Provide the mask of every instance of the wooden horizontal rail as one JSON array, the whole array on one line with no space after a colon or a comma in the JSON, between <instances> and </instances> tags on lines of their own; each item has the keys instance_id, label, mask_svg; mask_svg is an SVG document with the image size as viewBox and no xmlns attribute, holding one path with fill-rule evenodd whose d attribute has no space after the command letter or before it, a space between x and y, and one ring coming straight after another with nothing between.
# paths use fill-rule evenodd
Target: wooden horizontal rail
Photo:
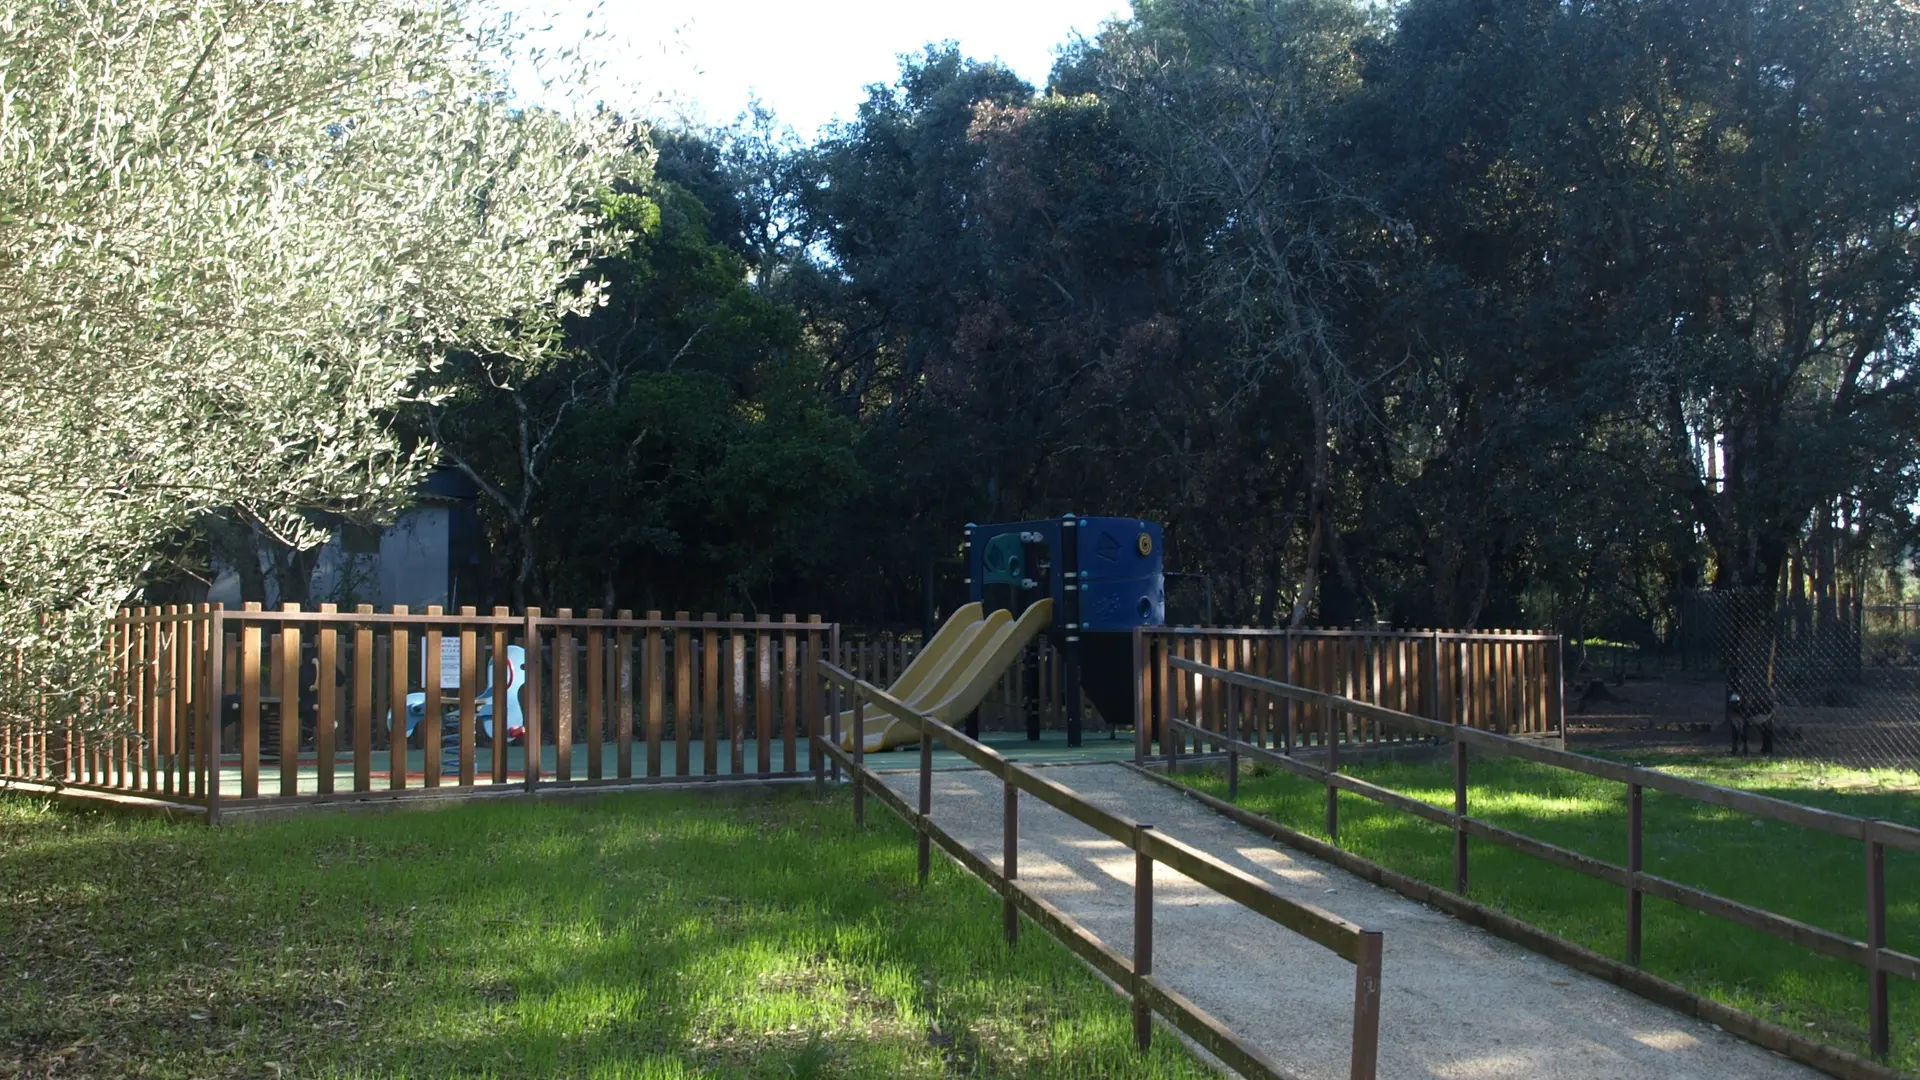
<instances>
[{"instance_id":1,"label":"wooden horizontal rail","mask_svg":"<svg viewBox=\"0 0 1920 1080\"><path fill-rule=\"evenodd\" d=\"M1512 643L1517 642L1550 642L1559 640L1558 635L1529 632L1457 631L1414 629L1366 630L1324 628L1291 629L1285 628L1184 626L1146 627L1141 631L1149 636L1264 638L1362 638L1405 639L1455 641Z\"/></svg>"},{"instance_id":2,"label":"wooden horizontal rail","mask_svg":"<svg viewBox=\"0 0 1920 1080\"><path fill-rule=\"evenodd\" d=\"M1330 784L1341 789L1402 810L1442 825L1451 825L1454 817L1443 808L1347 775L1323 769L1277 751L1251 743L1227 738L1215 732L1184 721L1170 720L1170 724L1175 728L1217 745L1320 783Z\"/></svg>"},{"instance_id":3,"label":"wooden horizontal rail","mask_svg":"<svg viewBox=\"0 0 1920 1080\"><path fill-rule=\"evenodd\" d=\"M197 612L191 611L176 613L142 614L132 614L130 609L124 609L109 619L109 625L116 627L161 624L202 623L211 621L212 612Z\"/></svg>"},{"instance_id":4,"label":"wooden horizontal rail","mask_svg":"<svg viewBox=\"0 0 1920 1080\"><path fill-rule=\"evenodd\" d=\"M326 623L340 625L377 624L460 626L496 626L523 629L531 623L534 628L563 629L617 628L622 629L728 629L791 632L821 632L835 624L757 620L717 620L573 617L442 613L338 612L250 610L224 610L227 623ZM177 622L194 620L168 616L133 616L133 622Z\"/></svg>"},{"instance_id":5,"label":"wooden horizontal rail","mask_svg":"<svg viewBox=\"0 0 1920 1080\"><path fill-rule=\"evenodd\" d=\"M1639 965L1642 942L1642 896L1649 895L1774 936L1819 954L1864 967L1869 974L1869 1043L1875 1056L1884 1059L1890 1047L1887 976L1920 981L1920 961L1886 946L1884 849L1920 850L1920 828L1834 812L1548 747L1530 741L1446 723L1340 696L1173 657L1164 658L1171 668L1214 679L1238 689L1264 693L1408 729L1454 745L1455 803L1452 811L1312 765L1237 738L1234 709L1230 705L1227 734L1168 717L1164 721L1172 730L1196 736L1197 745L1211 744L1227 751L1230 796L1237 787L1238 758L1244 755L1327 785L1327 827L1337 846L1337 791L1345 791L1394 807L1455 831L1455 892L1464 896L1467 888L1467 838L1476 837L1627 889L1627 963ZM1793 918L1643 872L1643 791L1649 789L1865 843L1867 871L1868 940L1864 942ZM1475 819L1467 815L1467 750L1472 747L1628 785L1628 865L1620 866ZM1168 752L1169 771L1175 766L1175 754Z\"/></svg>"},{"instance_id":6,"label":"wooden horizontal rail","mask_svg":"<svg viewBox=\"0 0 1920 1080\"><path fill-rule=\"evenodd\" d=\"M1143 853L1218 893L1323 947L1350 962L1356 962L1361 952L1363 931L1357 924L1317 906L1283 897L1263 882L1179 840L1157 831L1147 831Z\"/></svg>"},{"instance_id":7,"label":"wooden horizontal rail","mask_svg":"<svg viewBox=\"0 0 1920 1080\"><path fill-rule=\"evenodd\" d=\"M1359 954L1361 926L1316 906L1287 898L1251 876L1206 853L1159 833L1151 833L1144 852L1201 884L1318 943L1348 960ZM822 671L917 729L930 730L940 741L980 767L1134 851L1142 851L1135 837L1141 823L1112 813L1093 804L1073 790L1005 759L1001 754L937 720L924 715L880 689L860 681L836 666L822 661Z\"/></svg>"},{"instance_id":8,"label":"wooden horizontal rail","mask_svg":"<svg viewBox=\"0 0 1920 1080\"><path fill-rule=\"evenodd\" d=\"M1492 841L1566 868L1621 887L1629 887L1632 876L1626 868L1496 826L1472 817L1461 817L1460 822L1461 829L1469 835Z\"/></svg>"},{"instance_id":9,"label":"wooden horizontal rail","mask_svg":"<svg viewBox=\"0 0 1920 1080\"><path fill-rule=\"evenodd\" d=\"M1537 742L1446 723L1335 695L1197 663L1180 657L1168 657L1168 665L1230 684L1399 726L1445 742L1459 742L1493 754L1515 757L1684 797L1763 818L1798 825L1853 840L1865 840L1870 819L1822 809L1541 745ZM1873 821L1876 839L1892 847L1920 852L1920 830L1892 823ZM1209 731L1208 739L1220 738Z\"/></svg>"},{"instance_id":10,"label":"wooden horizontal rail","mask_svg":"<svg viewBox=\"0 0 1920 1080\"><path fill-rule=\"evenodd\" d=\"M842 690L851 691L856 703L854 739L862 739L869 716L865 706L911 727L920 734L920 807L912 807L864 764L864 752L848 753L820 734L813 735L816 759L847 771L855 786L855 814L860 815L861 797L868 790L913 827L921 839L921 881L926 882L926 851L936 843L963 867L995 887L1008 902L1008 938L1014 940L1015 908L1029 915L1134 999L1136 1039L1145 1049L1151 1027L1148 1009L1167 1018L1174 1026L1243 1075L1293 1080L1287 1073L1151 974L1152 867L1159 863L1354 963L1356 972L1355 1019L1351 1076L1357 1080L1373 1080L1377 1067L1381 936L1322 908L1286 898L1259 879L1173 837L1094 805L1070 788L1039 775L827 660L818 660L816 669L833 685L836 702ZM1136 853L1135 966L1070 918L1026 891L1014 878L1016 792L1026 792ZM999 872L943 830L930 816L931 747L936 740L1002 782L1006 795L1006 872Z\"/></svg>"},{"instance_id":11,"label":"wooden horizontal rail","mask_svg":"<svg viewBox=\"0 0 1920 1080\"><path fill-rule=\"evenodd\" d=\"M1681 1014L1716 1024L1741 1038L1828 1075L1849 1080L1912 1080L1911 1076L1801 1034L1800 1030L1780 1027L1543 930L1445 888L1392 869L1196 789L1151 768L1127 764L1127 768L1256 833L1460 920Z\"/></svg>"},{"instance_id":12,"label":"wooden horizontal rail","mask_svg":"<svg viewBox=\"0 0 1920 1080\"><path fill-rule=\"evenodd\" d=\"M1095 970L1125 996L1129 987L1141 987L1148 1004L1177 1029L1244 1076L1273 1080L1301 1080L1297 1075L1278 1066L1208 1013L1152 975L1136 979L1132 962L1059 908L1006 877L941 826L919 812L891 787L874 779L866 789L917 832L925 834L963 868L988 885ZM815 751L839 763L858 784L871 771L855 763L852 756L823 737L815 737Z\"/></svg>"},{"instance_id":13,"label":"wooden horizontal rail","mask_svg":"<svg viewBox=\"0 0 1920 1080\"><path fill-rule=\"evenodd\" d=\"M1230 1030L1171 988L1158 976L1150 975L1142 978L1142 992L1150 1008L1169 1019L1177 1029L1241 1076L1271 1075L1282 1080L1300 1080L1298 1075L1286 1070L1234 1035Z\"/></svg>"}]
</instances>

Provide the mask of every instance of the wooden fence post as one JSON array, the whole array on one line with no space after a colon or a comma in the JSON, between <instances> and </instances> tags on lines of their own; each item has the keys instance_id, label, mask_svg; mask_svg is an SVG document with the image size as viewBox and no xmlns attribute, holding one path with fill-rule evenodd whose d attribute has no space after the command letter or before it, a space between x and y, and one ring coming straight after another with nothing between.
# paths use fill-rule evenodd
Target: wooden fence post
<instances>
[{"instance_id":1,"label":"wooden fence post","mask_svg":"<svg viewBox=\"0 0 1920 1080\"><path fill-rule=\"evenodd\" d=\"M1003 778L1003 862L1002 870L1005 887L1003 898L1003 932L1010 948L1018 944L1018 910L1015 900L1015 884L1018 874L1017 846L1018 842L1018 790L1013 781L1012 763L1009 759Z\"/></svg>"},{"instance_id":2,"label":"wooden fence post","mask_svg":"<svg viewBox=\"0 0 1920 1080\"><path fill-rule=\"evenodd\" d=\"M617 626L613 638L613 674L614 700L611 712L615 730L615 769L617 777L624 780L633 778L633 739L636 714L635 705L637 691L634 634L630 624L635 620L631 609L619 609L616 613Z\"/></svg>"},{"instance_id":3,"label":"wooden fence post","mask_svg":"<svg viewBox=\"0 0 1920 1080\"><path fill-rule=\"evenodd\" d=\"M765 629L759 629L755 636L755 697L756 771L763 775L773 772L771 755L774 717L774 696L773 635ZM762 621L770 616L755 614L756 621Z\"/></svg>"},{"instance_id":4,"label":"wooden fence post","mask_svg":"<svg viewBox=\"0 0 1920 1080\"><path fill-rule=\"evenodd\" d=\"M710 625L702 631L702 705L703 775L718 776L719 748L718 735L723 723L723 695L720 677L723 661L719 632L711 625L720 621L716 612L705 612L701 620Z\"/></svg>"},{"instance_id":5,"label":"wooden fence post","mask_svg":"<svg viewBox=\"0 0 1920 1080\"><path fill-rule=\"evenodd\" d=\"M919 781L918 804L919 817L917 832L918 881L922 891L927 886L930 874L931 825L932 751L933 742L930 729L922 722L919 743Z\"/></svg>"},{"instance_id":6,"label":"wooden fence post","mask_svg":"<svg viewBox=\"0 0 1920 1080\"><path fill-rule=\"evenodd\" d=\"M797 627L798 616L786 613L781 619L783 626L794 626L796 629L784 629L779 640L778 664L780 684L781 771L790 774L797 772L797 730L800 713L798 672L799 642Z\"/></svg>"},{"instance_id":7,"label":"wooden fence post","mask_svg":"<svg viewBox=\"0 0 1920 1080\"><path fill-rule=\"evenodd\" d=\"M1284 698L1282 704L1284 728L1284 751L1289 757L1293 754L1296 737L1296 715L1293 698ZM1294 684L1295 639L1291 627L1285 631L1280 682Z\"/></svg>"},{"instance_id":8,"label":"wooden fence post","mask_svg":"<svg viewBox=\"0 0 1920 1080\"><path fill-rule=\"evenodd\" d=\"M1547 696L1548 723L1557 734L1559 748L1565 750L1566 744L1563 657L1563 640L1556 635L1546 644L1549 668L1544 679L1544 689Z\"/></svg>"},{"instance_id":9,"label":"wooden fence post","mask_svg":"<svg viewBox=\"0 0 1920 1080\"><path fill-rule=\"evenodd\" d=\"M409 631L401 624L396 623L389 626L389 682L387 716L389 731L389 787L398 791L406 786L409 761L408 741L405 718L409 670L408 651ZM406 615L410 612L406 605L393 605L390 612L397 617Z\"/></svg>"},{"instance_id":10,"label":"wooden fence post","mask_svg":"<svg viewBox=\"0 0 1920 1080\"><path fill-rule=\"evenodd\" d=\"M1336 709L1329 707L1324 710L1326 719L1326 768L1327 772L1325 818L1326 830L1331 843L1338 846L1338 789L1334 785L1332 778L1339 770L1339 731L1336 722Z\"/></svg>"},{"instance_id":11,"label":"wooden fence post","mask_svg":"<svg viewBox=\"0 0 1920 1080\"><path fill-rule=\"evenodd\" d=\"M1890 1050L1888 979L1881 954L1887 943L1885 874L1885 850L1876 833L1876 822L1869 820L1866 824L1866 863L1868 922L1869 1037L1870 1051L1876 1059L1885 1060Z\"/></svg>"},{"instance_id":12,"label":"wooden fence post","mask_svg":"<svg viewBox=\"0 0 1920 1080\"><path fill-rule=\"evenodd\" d=\"M531 793L537 789L543 764L542 703L542 660L538 626L541 608L528 607L524 617L526 703L524 708L525 730L523 737L523 782L526 790ZM503 715L496 702L496 726Z\"/></svg>"},{"instance_id":13,"label":"wooden fence post","mask_svg":"<svg viewBox=\"0 0 1920 1080\"><path fill-rule=\"evenodd\" d=\"M471 787L476 783L477 725L477 695L480 670L477 627L470 622L458 626L459 644L459 690L458 697L459 723L456 784ZM477 617L477 608L463 605L458 612L463 617ZM504 709L500 714L504 724Z\"/></svg>"},{"instance_id":14,"label":"wooden fence post","mask_svg":"<svg viewBox=\"0 0 1920 1080\"><path fill-rule=\"evenodd\" d=\"M807 629L802 643L804 650L799 666L802 694L801 708L805 719L801 734L809 757L809 763L824 790L824 774L820 754L814 742L823 732L824 697L817 665L823 645L823 618L817 614L809 614L807 621Z\"/></svg>"},{"instance_id":15,"label":"wooden fence post","mask_svg":"<svg viewBox=\"0 0 1920 1080\"><path fill-rule=\"evenodd\" d=\"M646 754L645 773L648 778L661 776L664 732L666 717L666 643L664 630L658 626L649 626L645 633L645 677L646 685L645 750ZM648 610L645 616L648 621L657 623L662 620L662 611Z\"/></svg>"},{"instance_id":16,"label":"wooden fence post","mask_svg":"<svg viewBox=\"0 0 1920 1080\"><path fill-rule=\"evenodd\" d=\"M508 653L508 630L505 625L497 623L491 628L493 673L491 698L492 732L490 743L491 780L496 784L506 784L508 776L508 719L510 712L511 696L519 694L523 687L514 683ZM496 605L492 610L496 619L503 619L509 616L508 608ZM523 652L530 651L532 643L530 638Z\"/></svg>"},{"instance_id":17,"label":"wooden fence post","mask_svg":"<svg viewBox=\"0 0 1920 1080\"><path fill-rule=\"evenodd\" d=\"M843 698L843 687L839 678L831 678L829 685L829 702L828 735L831 742L838 748L841 740L841 718ZM827 648L830 662L836 666L843 666L840 624L836 622L830 630ZM830 758L828 768L830 782L836 785L840 782L840 766L837 758Z\"/></svg>"},{"instance_id":18,"label":"wooden fence post","mask_svg":"<svg viewBox=\"0 0 1920 1080\"><path fill-rule=\"evenodd\" d=\"M856 825L863 825L865 796L864 783L864 698L856 685L853 689L853 748L854 768L852 777L854 804L854 816Z\"/></svg>"},{"instance_id":19,"label":"wooden fence post","mask_svg":"<svg viewBox=\"0 0 1920 1080\"><path fill-rule=\"evenodd\" d=\"M1426 678L1425 694L1427 702L1427 715L1438 722L1446 722L1446 713L1441 694L1440 652L1439 633L1435 630L1427 637L1424 663Z\"/></svg>"},{"instance_id":20,"label":"wooden fence post","mask_svg":"<svg viewBox=\"0 0 1920 1080\"><path fill-rule=\"evenodd\" d=\"M1226 717L1228 802L1237 802L1239 786L1239 753L1237 745L1240 738L1240 721L1241 687L1230 683L1227 687Z\"/></svg>"},{"instance_id":21,"label":"wooden fence post","mask_svg":"<svg viewBox=\"0 0 1920 1080\"><path fill-rule=\"evenodd\" d=\"M335 785L336 738L340 714L338 691L339 634L333 619L327 619L316 628L315 732L316 794L333 794ZM321 614L330 616L337 613L337 605L323 602L319 607Z\"/></svg>"},{"instance_id":22,"label":"wooden fence post","mask_svg":"<svg viewBox=\"0 0 1920 1080\"><path fill-rule=\"evenodd\" d=\"M1151 1047L1152 1013L1145 996L1146 981L1152 972L1153 928L1153 889L1154 863L1147 851L1147 834L1153 826L1136 823L1133 841L1135 856L1135 896L1133 966L1134 983L1131 989L1133 1022L1136 1045L1143 1053Z\"/></svg>"},{"instance_id":23,"label":"wooden fence post","mask_svg":"<svg viewBox=\"0 0 1920 1080\"><path fill-rule=\"evenodd\" d=\"M1350 1066L1350 1080L1375 1080L1378 1058L1378 1036L1380 1016L1381 967L1383 954L1383 932L1362 930L1360 934L1360 953L1355 962L1354 1020Z\"/></svg>"},{"instance_id":24,"label":"wooden fence post","mask_svg":"<svg viewBox=\"0 0 1920 1080\"><path fill-rule=\"evenodd\" d=\"M748 686L746 662L747 644L744 632L736 627L731 632L729 638L728 689L728 714L731 733L730 751L731 775L737 777L746 772L747 708ZM736 612L729 615L729 621L736 624L746 621L742 613Z\"/></svg>"},{"instance_id":25,"label":"wooden fence post","mask_svg":"<svg viewBox=\"0 0 1920 1080\"><path fill-rule=\"evenodd\" d=\"M1456 654L1455 709L1455 723L1474 727L1475 711L1470 708L1474 700L1473 684L1474 666L1472 662L1472 643L1468 634L1455 635Z\"/></svg>"},{"instance_id":26,"label":"wooden fence post","mask_svg":"<svg viewBox=\"0 0 1920 1080\"><path fill-rule=\"evenodd\" d=\"M202 781L209 827L219 823L222 792L222 766L221 731L223 712L225 612L222 605L214 604L210 607L204 668L205 690L201 712L205 766Z\"/></svg>"},{"instance_id":27,"label":"wooden fence post","mask_svg":"<svg viewBox=\"0 0 1920 1080\"><path fill-rule=\"evenodd\" d=\"M1469 887L1469 837L1466 824L1469 811L1468 800L1468 746L1463 740L1455 738L1452 747L1454 790L1454 812L1453 816L1454 842L1455 891L1464 897Z\"/></svg>"},{"instance_id":28,"label":"wooden fence post","mask_svg":"<svg viewBox=\"0 0 1920 1080\"><path fill-rule=\"evenodd\" d=\"M1172 730L1170 722L1174 715L1172 679L1179 673L1171 669L1168 661L1174 638L1165 634L1155 636L1156 647L1153 654L1155 677L1158 681L1158 706L1157 710L1159 746L1163 751L1170 741Z\"/></svg>"},{"instance_id":29,"label":"wooden fence post","mask_svg":"<svg viewBox=\"0 0 1920 1080\"><path fill-rule=\"evenodd\" d=\"M354 625L353 666L353 739L354 791L361 792L371 790L371 744L376 640L373 623L362 621ZM356 605L356 615L370 615L374 611L371 604Z\"/></svg>"},{"instance_id":30,"label":"wooden fence post","mask_svg":"<svg viewBox=\"0 0 1920 1080\"><path fill-rule=\"evenodd\" d=\"M598 622L604 618L604 608L587 610L587 617L595 622L587 628L584 647L585 669L585 721L581 748L586 756L587 780L600 780L605 777L602 756L606 735L606 676L605 657L606 641L604 629Z\"/></svg>"},{"instance_id":31,"label":"wooden fence post","mask_svg":"<svg viewBox=\"0 0 1920 1080\"><path fill-rule=\"evenodd\" d=\"M298 794L298 752L300 725L299 707L301 688L301 633L297 622L289 620L281 623L281 691L279 739L280 776L279 795L293 796ZM298 613L302 608L296 603L282 604L282 612Z\"/></svg>"},{"instance_id":32,"label":"wooden fence post","mask_svg":"<svg viewBox=\"0 0 1920 1080\"><path fill-rule=\"evenodd\" d=\"M1643 792L1641 785L1630 783L1627 788L1628 797L1627 880L1627 916L1626 939L1627 962L1634 967L1640 966L1642 947L1643 903L1638 878L1643 866Z\"/></svg>"},{"instance_id":33,"label":"wooden fence post","mask_svg":"<svg viewBox=\"0 0 1920 1080\"><path fill-rule=\"evenodd\" d=\"M574 733L576 657L574 647L573 628L564 624L555 627L552 663L553 697L553 733L556 756L553 780L560 784L572 783L573 778L572 754ZM556 619L569 620L573 618L572 608L558 608L556 612Z\"/></svg>"},{"instance_id":34,"label":"wooden fence post","mask_svg":"<svg viewBox=\"0 0 1920 1080\"><path fill-rule=\"evenodd\" d=\"M421 647L424 706L421 724L423 753L423 787L436 788L441 784L441 756L444 751L444 724L441 685L441 648L443 632L438 623L429 623L424 626ZM428 616L439 616L444 613L440 605L428 605ZM396 717L403 715L396 707Z\"/></svg>"},{"instance_id":35,"label":"wooden fence post","mask_svg":"<svg viewBox=\"0 0 1920 1080\"><path fill-rule=\"evenodd\" d=\"M833 704L830 681L825 693L821 693L821 682L824 676L819 666L821 639L817 633L809 633L807 640L807 655L803 675L808 696L807 721L808 730L806 743L810 767L814 775L816 798L824 798L826 790L826 756L820 745L825 740L826 718L823 714ZM811 621L819 623L819 616L813 616Z\"/></svg>"},{"instance_id":36,"label":"wooden fence post","mask_svg":"<svg viewBox=\"0 0 1920 1080\"><path fill-rule=\"evenodd\" d=\"M255 619L243 622L241 628L242 649L240 695L241 796L246 799L259 796L261 733L261 623ZM243 611L257 613L262 609L258 602L248 602L243 605Z\"/></svg>"},{"instance_id":37,"label":"wooden fence post","mask_svg":"<svg viewBox=\"0 0 1920 1080\"><path fill-rule=\"evenodd\" d=\"M675 630L673 641L674 657L675 777L684 780L691 772L691 734L695 719L693 657L695 649L694 637L690 628L683 626ZM691 612L675 611L674 619L683 623L691 621Z\"/></svg>"}]
</instances>

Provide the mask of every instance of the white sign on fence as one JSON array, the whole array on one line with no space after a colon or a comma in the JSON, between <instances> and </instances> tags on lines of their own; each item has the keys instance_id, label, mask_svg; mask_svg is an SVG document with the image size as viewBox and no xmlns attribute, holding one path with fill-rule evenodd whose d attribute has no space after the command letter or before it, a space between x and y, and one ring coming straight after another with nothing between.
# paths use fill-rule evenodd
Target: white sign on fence
<instances>
[{"instance_id":1,"label":"white sign on fence","mask_svg":"<svg viewBox=\"0 0 1920 1080\"><path fill-rule=\"evenodd\" d=\"M458 689L460 685L461 661L462 657L461 642L457 636L449 635L442 637L440 645L440 663L439 684L441 689ZM421 677L423 686L426 678L424 669L425 661L425 652L421 656L423 667Z\"/></svg>"}]
</instances>

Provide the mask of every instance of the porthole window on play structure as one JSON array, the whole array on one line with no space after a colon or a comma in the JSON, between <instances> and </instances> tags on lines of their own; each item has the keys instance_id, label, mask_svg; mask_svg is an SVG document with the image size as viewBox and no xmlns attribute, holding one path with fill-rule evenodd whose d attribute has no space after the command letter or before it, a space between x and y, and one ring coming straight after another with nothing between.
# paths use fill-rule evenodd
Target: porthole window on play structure
<instances>
[{"instance_id":1,"label":"porthole window on play structure","mask_svg":"<svg viewBox=\"0 0 1920 1080\"><path fill-rule=\"evenodd\" d=\"M1034 600L1051 595L1051 549L1046 537L1038 531L1023 530L999 533L985 540L982 552L981 586L977 596L986 612L1007 610L1017 614L1024 611Z\"/></svg>"}]
</instances>

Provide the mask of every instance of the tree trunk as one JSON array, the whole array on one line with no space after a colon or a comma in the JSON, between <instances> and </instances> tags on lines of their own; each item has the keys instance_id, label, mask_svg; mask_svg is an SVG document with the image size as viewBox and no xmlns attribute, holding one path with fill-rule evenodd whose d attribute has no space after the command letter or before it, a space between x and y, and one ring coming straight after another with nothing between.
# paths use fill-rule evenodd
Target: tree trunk
<instances>
[{"instance_id":1,"label":"tree trunk","mask_svg":"<svg viewBox=\"0 0 1920 1080\"><path fill-rule=\"evenodd\" d=\"M1317 503L1310 512L1311 530L1308 549L1300 585L1297 591L1289 625L1295 630L1304 627L1308 613L1316 599L1322 534L1325 526L1323 513Z\"/></svg>"},{"instance_id":2,"label":"tree trunk","mask_svg":"<svg viewBox=\"0 0 1920 1080\"><path fill-rule=\"evenodd\" d=\"M1314 417L1316 442L1312 453L1309 479L1311 534L1302 577L1289 625L1296 629L1302 628L1317 598L1322 554L1329 522L1329 444L1331 437L1330 411L1325 387L1309 365L1302 365L1301 383L1307 393Z\"/></svg>"}]
</instances>

